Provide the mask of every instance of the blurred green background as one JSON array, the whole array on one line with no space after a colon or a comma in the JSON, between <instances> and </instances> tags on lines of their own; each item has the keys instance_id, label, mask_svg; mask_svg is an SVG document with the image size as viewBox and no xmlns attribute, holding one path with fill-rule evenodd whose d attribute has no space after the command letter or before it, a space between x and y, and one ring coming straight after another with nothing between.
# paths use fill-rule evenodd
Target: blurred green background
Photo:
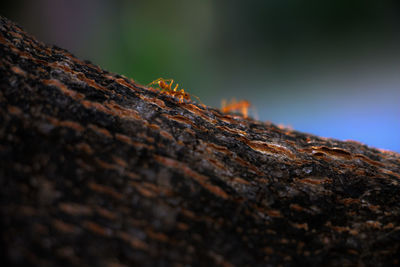
<instances>
[{"instance_id":1,"label":"blurred green background","mask_svg":"<svg viewBox=\"0 0 400 267\"><path fill-rule=\"evenodd\" d=\"M106 69L132 78L143 85L159 77L173 78L191 93L198 96L207 105L219 108L221 99L247 99L256 107L259 120L289 125L299 130L328 137L357 140L376 147L400 151L400 2L385 0L336 0L316 1L285 0L244 1L232 0L163 0L132 1L102 0L2 0L0 14L15 21L44 42L66 48L80 58L87 59Z\"/></svg>"}]
</instances>

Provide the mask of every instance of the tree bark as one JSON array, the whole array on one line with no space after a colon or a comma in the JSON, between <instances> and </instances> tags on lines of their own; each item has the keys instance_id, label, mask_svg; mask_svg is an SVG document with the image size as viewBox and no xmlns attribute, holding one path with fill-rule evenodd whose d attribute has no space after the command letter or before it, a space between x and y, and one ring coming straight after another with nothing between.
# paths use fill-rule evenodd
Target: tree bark
<instances>
[{"instance_id":1,"label":"tree bark","mask_svg":"<svg viewBox=\"0 0 400 267\"><path fill-rule=\"evenodd\" d=\"M201 266L323 266L387 266L400 264L400 154L375 149L354 141L344 142L303 133L232 114L223 114L218 110L189 101L181 101L157 90L144 87L125 77L105 71L89 62L78 59L63 49L41 43L4 17L0 17L0 139L1 237L4 249L2 257L7 266L26 264L37 266Z\"/></svg>"}]
</instances>

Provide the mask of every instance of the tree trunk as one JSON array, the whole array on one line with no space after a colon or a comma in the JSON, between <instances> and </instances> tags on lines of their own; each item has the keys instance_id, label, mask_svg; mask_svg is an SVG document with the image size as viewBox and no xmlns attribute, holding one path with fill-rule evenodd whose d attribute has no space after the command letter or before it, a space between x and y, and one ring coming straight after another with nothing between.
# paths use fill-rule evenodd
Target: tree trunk
<instances>
[{"instance_id":1,"label":"tree trunk","mask_svg":"<svg viewBox=\"0 0 400 267\"><path fill-rule=\"evenodd\" d=\"M198 266L208 265L225 266L310 266L386 266L400 264L400 154L374 149L353 141L347 142L318 137L232 114L223 114L218 110L188 101L181 101L158 90L144 87L125 77L105 71L89 62L79 60L64 49L43 44L4 17L0 17L0 143L1 235L5 266L28 264L34 266Z\"/></svg>"}]
</instances>

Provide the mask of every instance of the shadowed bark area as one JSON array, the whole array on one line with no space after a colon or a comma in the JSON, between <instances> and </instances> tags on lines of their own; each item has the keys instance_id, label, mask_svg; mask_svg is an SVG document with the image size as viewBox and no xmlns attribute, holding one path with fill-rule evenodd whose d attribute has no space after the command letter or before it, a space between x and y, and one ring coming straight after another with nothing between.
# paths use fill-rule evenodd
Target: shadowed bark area
<instances>
[{"instance_id":1,"label":"shadowed bark area","mask_svg":"<svg viewBox=\"0 0 400 267\"><path fill-rule=\"evenodd\" d=\"M146 88L123 76L108 72L90 63L76 58L64 49L43 44L4 17L0 17L0 135L1 239L4 247L2 260L10 266L25 264L40 266L204 266L278 266L323 266L387 266L400 264L400 154L374 149L353 141L347 142L324 138L229 114L191 102L180 103L177 99L151 88Z\"/></svg>"}]
</instances>

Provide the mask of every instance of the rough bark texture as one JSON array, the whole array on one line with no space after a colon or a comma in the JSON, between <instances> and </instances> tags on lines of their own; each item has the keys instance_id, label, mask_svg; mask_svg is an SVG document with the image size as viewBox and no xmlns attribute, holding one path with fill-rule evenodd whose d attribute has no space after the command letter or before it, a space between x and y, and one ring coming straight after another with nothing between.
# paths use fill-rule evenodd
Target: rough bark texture
<instances>
[{"instance_id":1,"label":"rough bark texture","mask_svg":"<svg viewBox=\"0 0 400 267\"><path fill-rule=\"evenodd\" d=\"M196 266L205 265L228 266L297 266L349 266L387 266L399 264L400 244L400 154L378 150L359 143L333 140L278 127L271 124L222 113L218 110L188 102L183 103L154 89L145 88L122 76L108 72L88 62L79 60L65 50L43 44L6 19L0 17L0 137L1 237L4 246L2 260L10 266L26 263L36 266L130 266L136 264L150 266Z\"/></svg>"}]
</instances>

